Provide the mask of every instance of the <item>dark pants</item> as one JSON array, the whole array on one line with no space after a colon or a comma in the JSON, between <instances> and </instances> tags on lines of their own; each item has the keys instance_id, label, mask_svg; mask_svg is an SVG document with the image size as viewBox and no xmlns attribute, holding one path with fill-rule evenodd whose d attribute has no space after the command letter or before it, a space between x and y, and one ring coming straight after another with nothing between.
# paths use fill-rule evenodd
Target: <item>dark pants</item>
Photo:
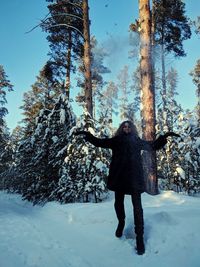
<instances>
[{"instance_id":1,"label":"dark pants","mask_svg":"<svg viewBox=\"0 0 200 267\"><path fill-rule=\"evenodd\" d=\"M133 210L135 227L135 232L137 236L139 236L143 235L144 229L143 211L142 207L141 198L141 193L137 192L133 193L131 196L133 206ZM114 205L117 217L119 222L123 222L125 220L125 216L124 201L125 194L120 192L115 192L115 201Z\"/></svg>"}]
</instances>

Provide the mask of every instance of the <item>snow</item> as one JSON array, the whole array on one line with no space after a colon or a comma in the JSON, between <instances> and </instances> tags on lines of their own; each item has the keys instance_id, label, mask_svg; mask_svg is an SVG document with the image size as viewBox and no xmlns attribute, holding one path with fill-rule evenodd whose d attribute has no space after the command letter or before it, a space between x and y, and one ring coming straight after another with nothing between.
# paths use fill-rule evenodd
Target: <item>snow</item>
<instances>
[{"instance_id":1,"label":"snow","mask_svg":"<svg viewBox=\"0 0 200 267\"><path fill-rule=\"evenodd\" d=\"M60 124L64 124L66 119L66 116L65 111L66 110L62 109L60 111Z\"/></svg>"},{"instance_id":2,"label":"snow","mask_svg":"<svg viewBox=\"0 0 200 267\"><path fill-rule=\"evenodd\" d=\"M89 127L88 130L91 134L95 135L95 132L93 128L91 127Z\"/></svg>"},{"instance_id":3,"label":"snow","mask_svg":"<svg viewBox=\"0 0 200 267\"><path fill-rule=\"evenodd\" d=\"M200 146L200 137L197 137L196 140L196 148L198 149Z\"/></svg>"},{"instance_id":4,"label":"snow","mask_svg":"<svg viewBox=\"0 0 200 267\"><path fill-rule=\"evenodd\" d=\"M178 172L182 179L185 179L185 172L180 166L176 168L177 173Z\"/></svg>"},{"instance_id":5,"label":"snow","mask_svg":"<svg viewBox=\"0 0 200 267\"><path fill-rule=\"evenodd\" d=\"M126 196L125 202L126 206L126 223L124 235L121 239L117 239L114 235L115 229L117 222L113 207L113 196L111 193L108 200L100 203L79 203L62 205L58 203L54 202L49 203L44 206L32 206L31 203L21 200L20 196L15 194L7 194L1 191L0 196L0 267L120 267L124 266L129 267L169 267L173 266L178 267L199 267L200 258L199 249L200 233L199 229L200 221L200 198L181 195L171 191L166 191L156 196L152 196L145 194L142 195L145 223L145 233L146 253L142 256L137 255L134 248L135 244L135 238L133 233L132 214L132 209L130 197Z\"/></svg>"},{"instance_id":6,"label":"snow","mask_svg":"<svg viewBox=\"0 0 200 267\"><path fill-rule=\"evenodd\" d=\"M190 151L189 151L185 154L185 158L188 162L192 162L190 154Z\"/></svg>"},{"instance_id":7,"label":"snow","mask_svg":"<svg viewBox=\"0 0 200 267\"><path fill-rule=\"evenodd\" d=\"M97 163L95 165L97 169L102 170L106 169L107 168L106 164L105 164L101 161L100 160L102 159L96 159L100 161L97 161Z\"/></svg>"},{"instance_id":8,"label":"snow","mask_svg":"<svg viewBox=\"0 0 200 267\"><path fill-rule=\"evenodd\" d=\"M57 153L56 157L59 157L60 155L64 155L63 154L67 149L67 145L65 146Z\"/></svg>"},{"instance_id":9,"label":"snow","mask_svg":"<svg viewBox=\"0 0 200 267\"><path fill-rule=\"evenodd\" d=\"M59 139L58 136L52 136L52 138L51 138L53 142L54 143L58 142Z\"/></svg>"}]
</instances>

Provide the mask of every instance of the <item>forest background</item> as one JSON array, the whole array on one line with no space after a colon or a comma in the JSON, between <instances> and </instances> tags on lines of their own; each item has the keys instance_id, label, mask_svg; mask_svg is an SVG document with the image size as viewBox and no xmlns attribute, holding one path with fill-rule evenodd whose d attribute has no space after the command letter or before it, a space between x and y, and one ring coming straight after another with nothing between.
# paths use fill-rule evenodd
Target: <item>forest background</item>
<instances>
[{"instance_id":1,"label":"forest background","mask_svg":"<svg viewBox=\"0 0 200 267\"><path fill-rule=\"evenodd\" d=\"M40 27L28 34L24 34L38 24L43 17L48 13L47 3L43 0L37 0L37 5L34 1L18 0L10 1L2 0L0 14L1 33L0 54L1 63L14 86L14 90L7 95L7 107L9 111L6 117L7 124L10 129L14 129L22 118L20 107L22 103L23 93L29 90L31 85L35 82L35 78L40 70L48 59L49 46L46 37L46 33L42 31ZM138 0L126 0L126 5L118 0L104 0L100 1L90 0L91 35L95 35L100 45L103 45L109 52L109 57L105 57L105 65L109 67L112 72L106 75L108 80L115 76L126 63L133 69L136 64L136 60L128 58L130 49L129 38L129 26L134 20L138 18ZM194 67L198 58L199 52L199 35L193 34L191 38L183 43L187 56L176 60L172 57L168 64L173 66L178 72L179 77L177 87L179 93L176 97L178 102L182 104L184 108L193 109L197 101L195 92L196 88L189 73ZM199 14L200 3L194 0L189 1L184 1L186 5L186 14L192 20L196 20ZM9 50L9 53L4 52Z\"/></svg>"},{"instance_id":2,"label":"forest background","mask_svg":"<svg viewBox=\"0 0 200 267\"><path fill-rule=\"evenodd\" d=\"M86 100L90 98L84 67L85 48L81 36L84 32L81 24L77 22L75 31L55 24L64 23L72 23L72 19L62 15L58 20L49 16L49 12L63 12L67 7L68 1L38 1L37 5L31 1L16 1L11 3L3 2L1 13L2 36L1 49L1 77L7 84L2 82L1 121L2 126L1 167L1 188L20 193L27 199L37 203L56 199L62 202L101 200L106 192L105 183L110 153L100 149L95 149L74 138L73 133L77 128L90 130L102 137L111 136L121 120L131 118L137 125L141 136L145 136L142 110L146 104L141 100L140 75L145 71L138 69L141 58L141 35L138 3L141 4L146 1L127 1L125 5L119 1L89 1L90 33L93 111L91 111ZM176 39L180 32L174 32L172 37L161 44L158 33L156 49L153 54L155 86L156 120L152 126L151 138L168 130L174 130L181 134L182 140L170 141L165 151L161 151L157 156L159 184L156 175L153 184L153 194L157 191L156 187L192 194L198 193L200 188L199 167L199 67L198 55L199 29L198 4L194 1L175 1L182 12L185 7L182 17L185 27L179 24L183 40ZM66 56L70 46L61 39L68 40L71 33L74 41L70 83L66 78ZM154 1L163 13L162 4L168 11L173 13L171 5L173 1ZM72 10L73 14L83 16L79 8ZM69 1L81 6L85 1ZM61 4L63 9L56 11L56 6ZM161 16L156 17L159 26ZM54 31L49 25L54 22ZM169 47L174 43L178 47ZM53 42L57 38L62 41ZM8 128L15 131L10 133ZM166 30L164 37L168 36Z\"/></svg>"}]
</instances>

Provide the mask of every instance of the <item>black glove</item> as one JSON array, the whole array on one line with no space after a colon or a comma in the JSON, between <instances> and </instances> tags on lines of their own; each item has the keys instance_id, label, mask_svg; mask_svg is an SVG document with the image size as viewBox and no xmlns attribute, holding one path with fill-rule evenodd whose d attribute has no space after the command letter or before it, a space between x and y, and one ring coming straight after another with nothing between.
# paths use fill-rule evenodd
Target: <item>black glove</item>
<instances>
[{"instance_id":1,"label":"black glove","mask_svg":"<svg viewBox=\"0 0 200 267\"><path fill-rule=\"evenodd\" d=\"M78 131L73 134L77 136L79 135L82 135L85 140L88 141L92 135L92 134L86 131Z\"/></svg>"},{"instance_id":2,"label":"black glove","mask_svg":"<svg viewBox=\"0 0 200 267\"><path fill-rule=\"evenodd\" d=\"M180 135L173 132L169 132L165 134L164 133L164 137L174 136L177 137L182 137Z\"/></svg>"},{"instance_id":3,"label":"black glove","mask_svg":"<svg viewBox=\"0 0 200 267\"><path fill-rule=\"evenodd\" d=\"M173 132L169 132L165 134L158 137L153 143L153 148L156 150L161 148L165 146L167 142L167 137L171 136L180 137L181 137L181 136Z\"/></svg>"},{"instance_id":4,"label":"black glove","mask_svg":"<svg viewBox=\"0 0 200 267\"><path fill-rule=\"evenodd\" d=\"M80 135L86 135L88 132L81 130L83 131L78 131L74 132L74 135L77 135L75 136Z\"/></svg>"},{"instance_id":5,"label":"black glove","mask_svg":"<svg viewBox=\"0 0 200 267\"><path fill-rule=\"evenodd\" d=\"M156 151L157 150L165 146L167 142L167 138L164 136L162 135L158 137L153 143L153 147Z\"/></svg>"}]
</instances>

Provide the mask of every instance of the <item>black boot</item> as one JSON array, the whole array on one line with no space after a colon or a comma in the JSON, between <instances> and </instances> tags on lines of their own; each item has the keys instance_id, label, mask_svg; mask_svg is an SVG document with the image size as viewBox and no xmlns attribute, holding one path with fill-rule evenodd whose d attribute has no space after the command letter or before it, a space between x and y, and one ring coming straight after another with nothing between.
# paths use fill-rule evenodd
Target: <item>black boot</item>
<instances>
[{"instance_id":1,"label":"black boot","mask_svg":"<svg viewBox=\"0 0 200 267\"><path fill-rule=\"evenodd\" d=\"M137 254L139 255L143 255L145 252L145 247L144 243L143 236L137 236L136 239L136 246Z\"/></svg>"},{"instance_id":2,"label":"black boot","mask_svg":"<svg viewBox=\"0 0 200 267\"><path fill-rule=\"evenodd\" d=\"M124 227L125 225L125 221L123 220L124 221L119 221L118 226L115 233L115 236L119 238L122 236Z\"/></svg>"}]
</instances>

